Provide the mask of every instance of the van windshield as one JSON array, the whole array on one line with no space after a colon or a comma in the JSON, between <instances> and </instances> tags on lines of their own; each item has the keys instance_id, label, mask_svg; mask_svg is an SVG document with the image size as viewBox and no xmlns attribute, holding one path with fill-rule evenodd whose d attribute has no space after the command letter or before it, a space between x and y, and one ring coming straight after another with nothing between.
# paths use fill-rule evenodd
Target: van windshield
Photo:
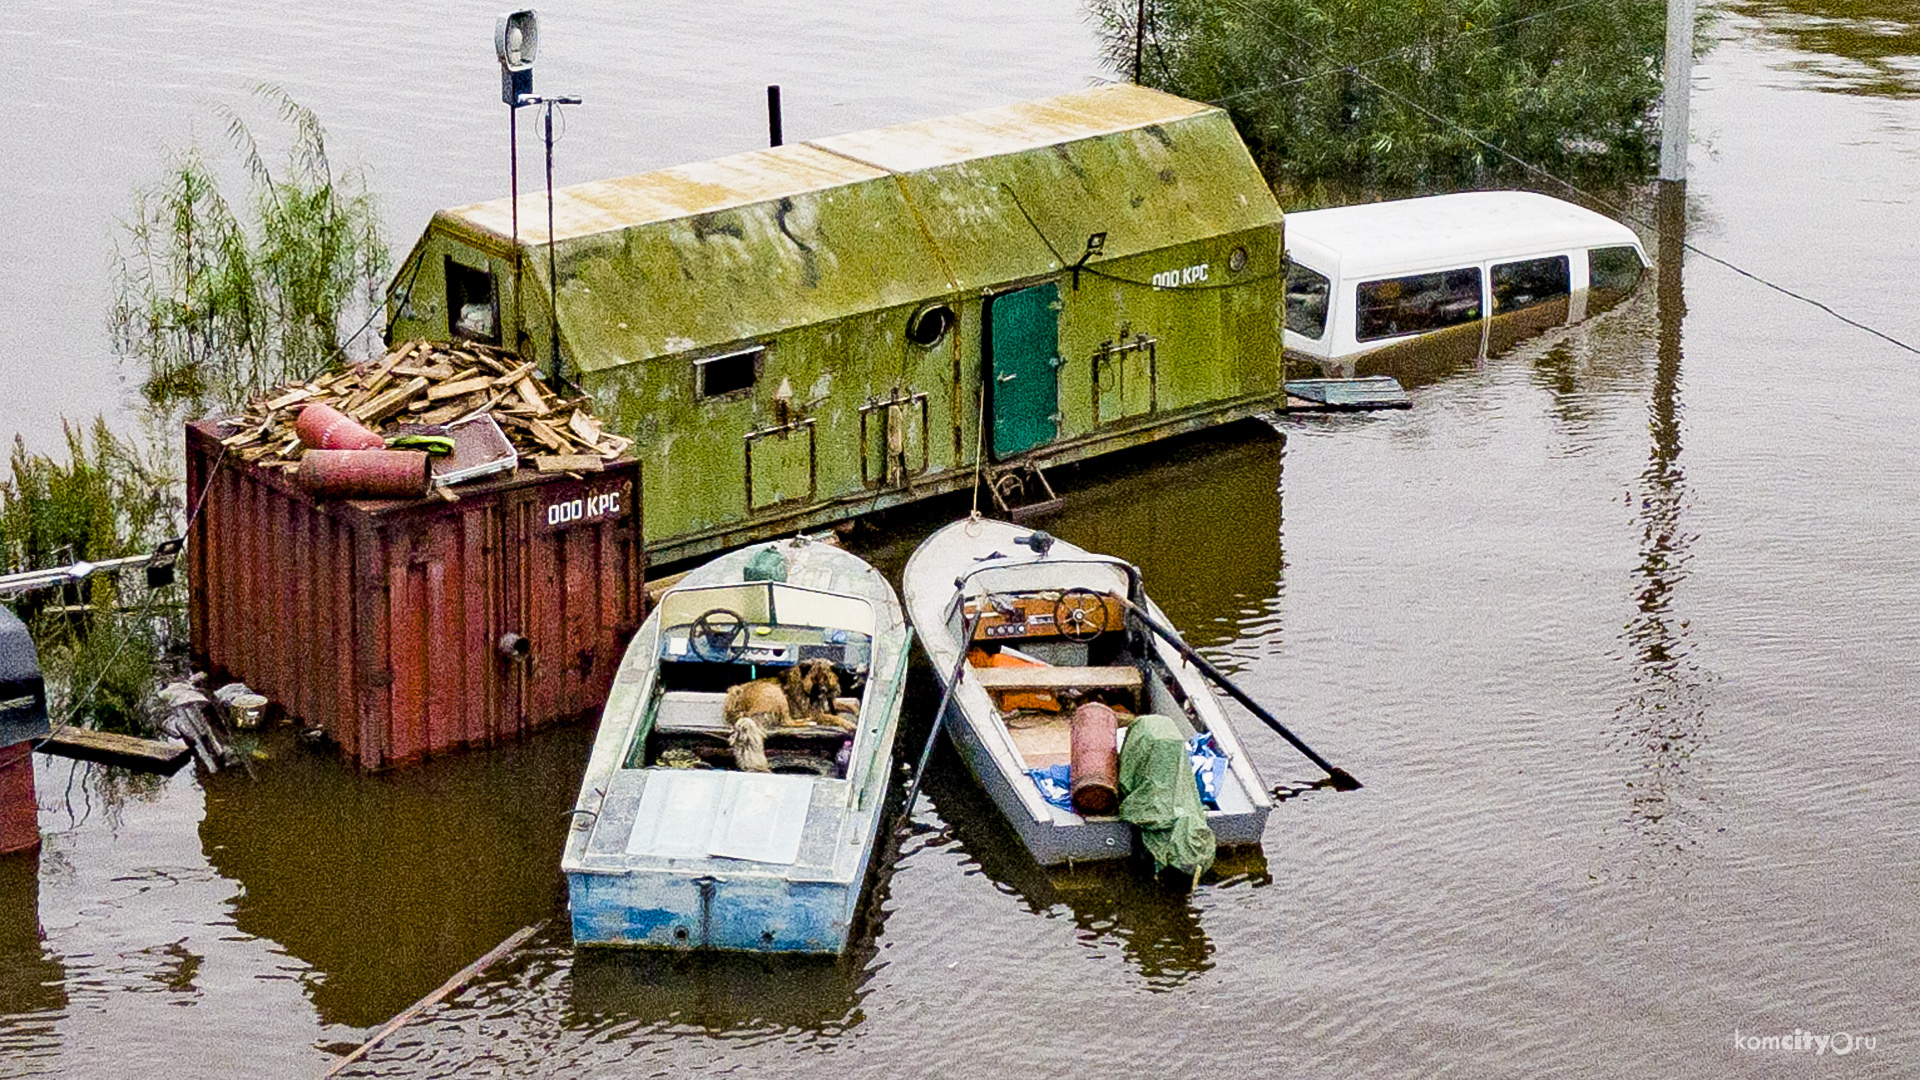
<instances>
[{"instance_id":1,"label":"van windshield","mask_svg":"<svg viewBox=\"0 0 1920 1080\"><path fill-rule=\"evenodd\" d=\"M1330 283L1327 277L1299 263L1290 262L1286 271L1285 323L1286 329L1314 339L1322 338L1326 327L1330 294Z\"/></svg>"}]
</instances>

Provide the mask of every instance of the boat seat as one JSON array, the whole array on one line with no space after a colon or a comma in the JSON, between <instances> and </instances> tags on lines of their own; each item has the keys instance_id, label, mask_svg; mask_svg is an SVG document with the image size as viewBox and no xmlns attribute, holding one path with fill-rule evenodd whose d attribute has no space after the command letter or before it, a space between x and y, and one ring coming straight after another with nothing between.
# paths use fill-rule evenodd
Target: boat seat
<instances>
[{"instance_id":1,"label":"boat seat","mask_svg":"<svg viewBox=\"0 0 1920 1080\"><path fill-rule=\"evenodd\" d=\"M668 691L663 693L655 714L653 729L655 734L668 736L705 735L724 741L732 734L731 726L725 719L725 692ZM778 727L766 733L769 740L776 745L790 740L838 742L850 737L851 733L830 725Z\"/></svg>"},{"instance_id":2,"label":"boat seat","mask_svg":"<svg viewBox=\"0 0 1920 1080\"><path fill-rule=\"evenodd\" d=\"M973 667L971 672L998 703L1007 694L1018 693L1081 691L1118 691L1129 695L1134 706L1138 706L1143 684L1141 672L1134 666L1105 666L1099 667L1055 666L1023 667Z\"/></svg>"},{"instance_id":3,"label":"boat seat","mask_svg":"<svg viewBox=\"0 0 1920 1080\"><path fill-rule=\"evenodd\" d=\"M706 734L724 737L730 734L731 728L724 718L725 692L668 691L663 693L655 715L654 731L661 734Z\"/></svg>"}]
</instances>

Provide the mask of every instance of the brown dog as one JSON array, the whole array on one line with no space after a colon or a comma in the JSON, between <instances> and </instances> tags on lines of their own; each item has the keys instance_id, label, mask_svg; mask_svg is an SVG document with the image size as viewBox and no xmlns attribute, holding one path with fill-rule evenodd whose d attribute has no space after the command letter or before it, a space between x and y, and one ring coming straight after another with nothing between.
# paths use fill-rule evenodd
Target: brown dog
<instances>
[{"instance_id":1,"label":"brown dog","mask_svg":"<svg viewBox=\"0 0 1920 1080\"><path fill-rule=\"evenodd\" d=\"M733 686L726 693L723 715L729 724L743 717L753 717L766 729L788 726L831 725L851 729L852 723L835 713L834 704L842 688L830 661L812 659L796 664L780 678L764 678Z\"/></svg>"}]
</instances>

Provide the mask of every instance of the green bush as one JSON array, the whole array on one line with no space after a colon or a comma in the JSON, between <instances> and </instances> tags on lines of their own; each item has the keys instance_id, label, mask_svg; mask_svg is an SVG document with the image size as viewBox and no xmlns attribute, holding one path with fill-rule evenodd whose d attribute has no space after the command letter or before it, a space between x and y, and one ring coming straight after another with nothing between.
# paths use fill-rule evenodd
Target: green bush
<instances>
[{"instance_id":1,"label":"green bush","mask_svg":"<svg viewBox=\"0 0 1920 1080\"><path fill-rule=\"evenodd\" d=\"M1566 0L1152 0L1136 40L1137 0L1089 0L1090 12L1103 33L1108 63L1131 79L1139 40L1141 83L1226 107L1256 159L1290 204L1340 202L1354 193L1397 196L1499 183L1541 182L1507 155L1584 183L1643 179L1655 163L1659 138L1656 116L1664 42L1665 3L1658 0L1613 0L1570 5Z\"/></svg>"},{"instance_id":2,"label":"green bush","mask_svg":"<svg viewBox=\"0 0 1920 1080\"><path fill-rule=\"evenodd\" d=\"M139 368L141 390L154 407L168 413L239 407L254 390L315 374L346 351L342 335L370 326L378 314L390 260L377 204L358 170L336 170L328 155L325 133L316 116L273 86L256 92L292 130L285 166L275 172L250 127L235 113L227 113L228 131L249 184L243 200L223 195L215 166L196 148L173 155L163 180L139 192L115 259L118 298L110 314L116 347L124 359ZM370 350L378 334L362 334L357 341Z\"/></svg>"},{"instance_id":3,"label":"green bush","mask_svg":"<svg viewBox=\"0 0 1920 1080\"><path fill-rule=\"evenodd\" d=\"M89 438L71 424L66 427L67 461L31 452L17 436L10 459L10 477L0 481L0 571L40 569L143 553L177 532L181 522L178 480L150 454L143 454L134 442L118 438L97 418ZM147 695L185 635L177 585L150 594L138 572L96 574L78 584L26 593L11 604L31 628L48 683L55 719L71 714L88 725L129 732L147 727Z\"/></svg>"}]
</instances>

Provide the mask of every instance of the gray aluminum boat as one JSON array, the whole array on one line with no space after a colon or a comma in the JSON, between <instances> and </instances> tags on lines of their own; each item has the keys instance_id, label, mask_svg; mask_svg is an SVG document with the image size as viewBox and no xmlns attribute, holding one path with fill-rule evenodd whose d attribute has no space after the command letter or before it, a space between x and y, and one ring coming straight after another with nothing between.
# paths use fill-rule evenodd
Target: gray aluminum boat
<instances>
[{"instance_id":1,"label":"gray aluminum boat","mask_svg":"<svg viewBox=\"0 0 1920 1080\"><path fill-rule=\"evenodd\" d=\"M911 637L893 589L873 567L837 547L801 539L752 546L721 557L693 571L664 593L628 648L605 707L563 854L575 944L836 953L845 949L881 824ZM823 658L833 665L845 695L859 698L855 728L769 728L764 741L772 772L743 772L735 765L724 708L727 687ZM784 570L766 578L770 555Z\"/></svg>"}]
</instances>

